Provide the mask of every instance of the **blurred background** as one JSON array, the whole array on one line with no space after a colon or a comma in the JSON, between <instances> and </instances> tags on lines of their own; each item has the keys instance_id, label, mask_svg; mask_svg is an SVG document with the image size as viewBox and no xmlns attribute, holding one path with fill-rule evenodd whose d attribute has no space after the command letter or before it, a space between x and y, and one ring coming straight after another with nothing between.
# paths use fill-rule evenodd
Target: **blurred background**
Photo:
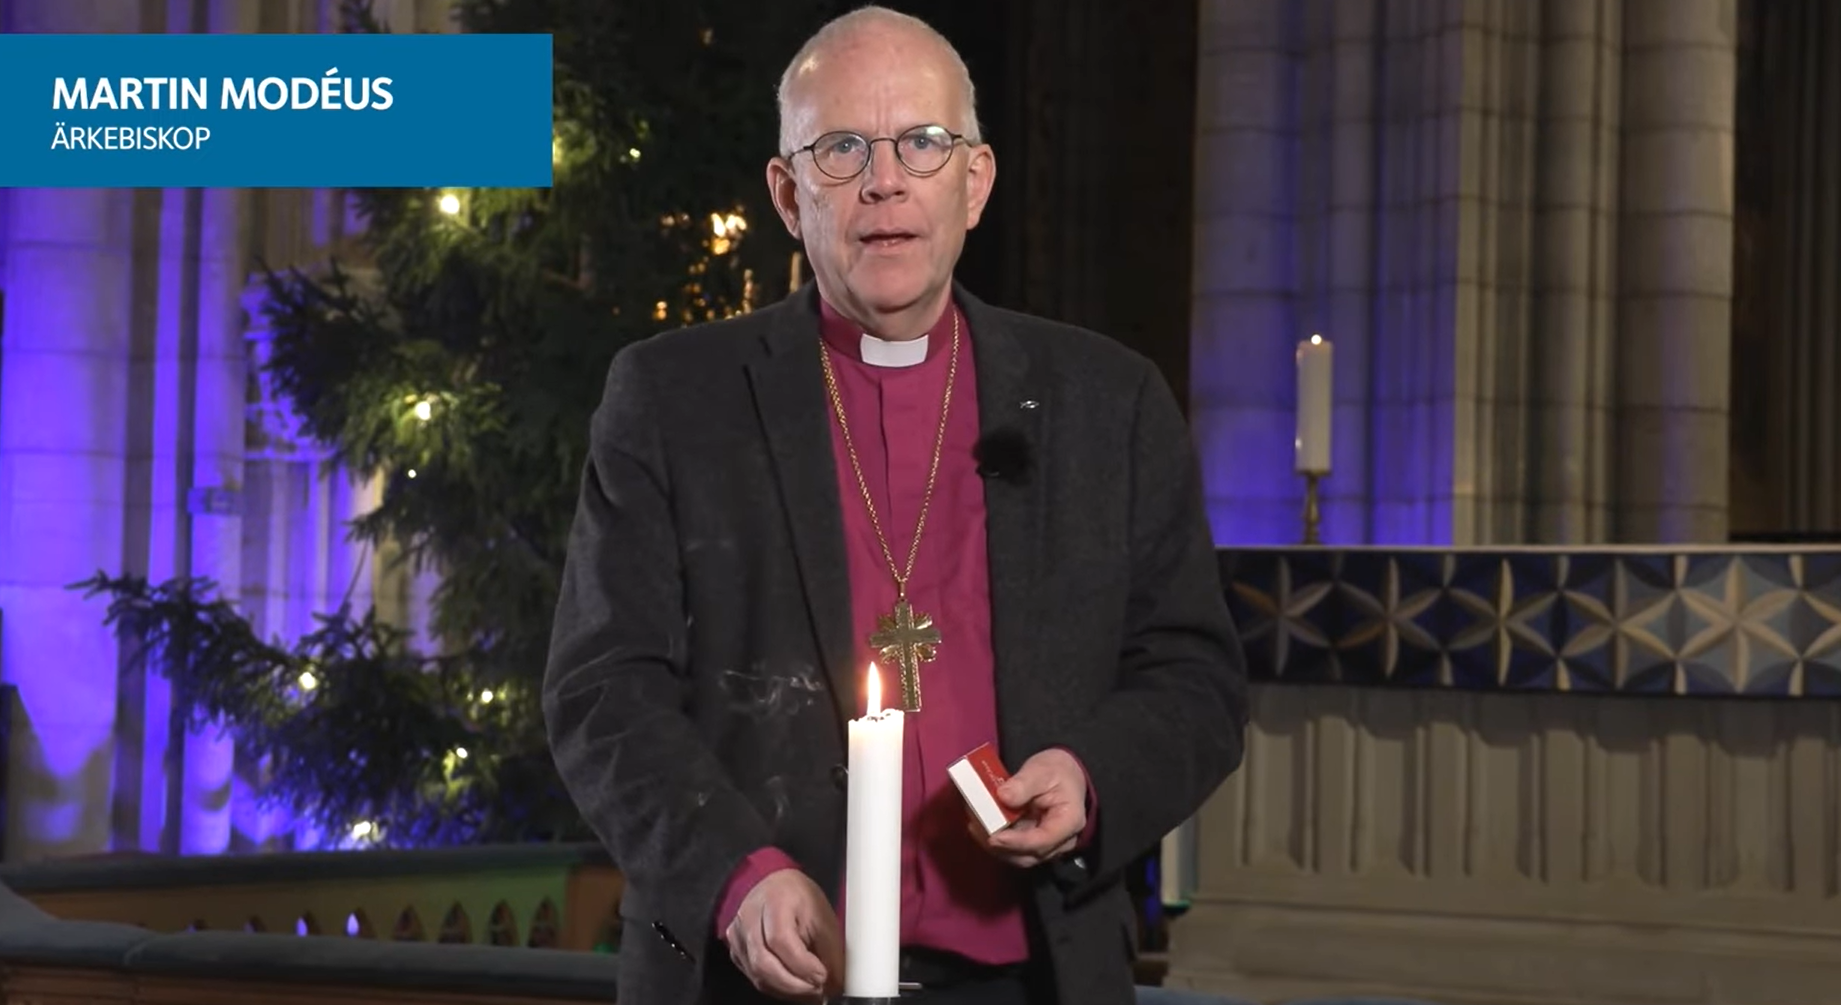
<instances>
[{"instance_id":1,"label":"blurred background","mask_svg":"<svg viewBox=\"0 0 1841 1005\"><path fill-rule=\"evenodd\" d=\"M1197 817L1134 868L1142 983L1266 1003L1373 994L1453 1005L1810 1005L1841 995L1841 195L1841 5L1806 0L889 0L944 32L968 61L999 168L992 206L969 241L958 278L984 300L1098 329L1154 359L1183 400L1203 465L1213 530L1256 680L1247 762ZM762 170L775 145L774 83L803 38L856 3L824 0L0 0L6 33L539 32L556 35L555 187L545 190L0 190L0 694L4 742L0 1002L61 979L105 1002L138 1001L157 972L195 1002L248 1000L266 980L315 980L348 1001L409 981L426 1002L608 1000L620 941L619 881L554 778L535 697L591 413L614 351L663 328L758 309L810 278L768 202Z\"/></svg>"}]
</instances>

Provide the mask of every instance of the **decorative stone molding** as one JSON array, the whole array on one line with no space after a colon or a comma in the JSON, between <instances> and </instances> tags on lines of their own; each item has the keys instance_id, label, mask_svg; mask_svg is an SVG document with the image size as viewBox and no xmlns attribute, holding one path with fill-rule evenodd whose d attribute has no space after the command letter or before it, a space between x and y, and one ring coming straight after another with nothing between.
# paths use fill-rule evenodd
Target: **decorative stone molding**
<instances>
[{"instance_id":1,"label":"decorative stone molding","mask_svg":"<svg viewBox=\"0 0 1841 1005\"><path fill-rule=\"evenodd\" d=\"M1841 982L1841 759L1832 738L1841 734L1841 702L1514 693L1451 690L1255 684L1246 763L1198 814L1199 876L1190 911L1174 924L1170 983L1277 1003L1314 996L1381 995L1476 1005L1775 1005L1832 1001Z\"/></svg>"},{"instance_id":2,"label":"decorative stone molding","mask_svg":"<svg viewBox=\"0 0 1841 1005\"><path fill-rule=\"evenodd\" d=\"M1841 549L1609 547L1574 550L1547 548L1252 548L1223 551L1223 574L1255 679L1290 682L1540 692L1617 692L1654 695L1732 695L1818 699L1841 697Z\"/></svg>"}]
</instances>

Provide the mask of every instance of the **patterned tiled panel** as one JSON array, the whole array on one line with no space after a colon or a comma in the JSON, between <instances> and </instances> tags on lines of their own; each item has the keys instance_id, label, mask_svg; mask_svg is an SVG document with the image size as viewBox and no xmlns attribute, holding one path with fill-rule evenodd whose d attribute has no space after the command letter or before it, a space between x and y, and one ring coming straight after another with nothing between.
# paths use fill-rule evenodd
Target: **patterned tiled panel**
<instances>
[{"instance_id":1,"label":"patterned tiled panel","mask_svg":"<svg viewBox=\"0 0 1841 1005\"><path fill-rule=\"evenodd\" d=\"M1712 550L1405 549L1295 547L1222 550L1222 574L1255 680L1507 690L1841 698L1841 550L1782 549Z\"/></svg>"}]
</instances>

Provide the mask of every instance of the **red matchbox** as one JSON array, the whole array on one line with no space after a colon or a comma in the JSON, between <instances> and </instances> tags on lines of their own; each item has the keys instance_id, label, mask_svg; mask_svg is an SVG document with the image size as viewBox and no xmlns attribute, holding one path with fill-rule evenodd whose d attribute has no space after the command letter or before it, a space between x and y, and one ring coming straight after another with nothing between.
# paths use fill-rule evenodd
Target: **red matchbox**
<instances>
[{"instance_id":1,"label":"red matchbox","mask_svg":"<svg viewBox=\"0 0 1841 1005\"><path fill-rule=\"evenodd\" d=\"M1009 826L1021 817L1019 813L1003 805L997 797L997 790L1009 777L993 746L987 742L955 761L949 768L949 775L969 807L987 832L993 834Z\"/></svg>"}]
</instances>

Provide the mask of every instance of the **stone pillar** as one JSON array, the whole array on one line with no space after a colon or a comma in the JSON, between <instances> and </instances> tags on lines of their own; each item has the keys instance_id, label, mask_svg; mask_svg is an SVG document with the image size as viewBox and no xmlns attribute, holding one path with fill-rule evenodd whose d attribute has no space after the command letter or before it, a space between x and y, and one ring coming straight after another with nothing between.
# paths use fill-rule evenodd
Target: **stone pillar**
<instances>
[{"instance_id":1,"label":"stone pillar","mask_svg":"<svg viewBox=\"0 0 1841 1005\"><path fill-rule=\"evenodd\" d=\"M1465 141L1475 99L1466 88L1467 43L1476 35L1473 12L1444 2L1332 5L1343 30L1337 34L1338 92L1351 108L1366 94L1367 115L1373 116L1376 158L1371 178L1375 210L1369 308L1369 346L1365 357L1338 364L1339 374L1338 441L1366 438L1365 471L1349 471L1341 456L1329 490L1345 497L1341 505L1367 517L1326 526L1326 540L1402 544L1465 542L1473 534L1465 504L1477 484L1463 411L1473 392L1463 336L1477 301L1481 257L1465 252L1476 247L1475 211L1483 202ZM1373 85L1342 65L1373 65ZM1364 7L1375 14L1365 27L1353 14ZM1360 171L1359 161L1336 170Z\"/></svg>"},{"instance_id":2,"label":"stone pillar","mask_svg":"<svg viewBox=\"0 0 1841 1005\"><path fill-rule=\"evenodd\" d=\"M1372 528L1366 499L1372 491L1374 438L1363 435L1373 387L1367 379L1380 335L1375 322L1378 241L1385 228L1375 179L1386 156L1379 141L1388 125L1379 120L1370 87L1381 67L1381 49L1369 43L1381 22L1379 4L1314 5L1302 11L1301 69L1296 107L1298 138L1292 173L1295 195L1296 330L1278 341L1289 350L1303 337L1322 334L1335 348L1333 427L1331 472L1323 482L1323 532L1336 541L1368 536ZM1282 363L1289 379L1280 383L1288 395L1287 422L1295 422L1295 360L1289 351ZM1302 527L1297 475L1286 480L1294 534Z\"/></svg>"},{"instance_id":3,"label":"stone pillar","mask_svg":"<svg viewBox=\"0 0 1841 1005\"><path fill-rule=\"evenodd\" d=\"M1295 541L1300 531L1297 480L1292 468L1294 382L1292 355L1299 333L1292 264L1295 123L1288 103L1294 67L1287 0L1204 0L1199 34L1194 269L1189 412L1203 473L1214 540L1221 546Z\"/></svg>"},{"instance_id":4,"label":"stone pillar","mask_svg":"<svg viewBox=\"0 0 1841 1005\"><path fill-rule=\"evenodd\" d=\"M123 568L129 387L137 242L158 240L136 230L134 191L57 189L12 191L7 224L3 366L0 387L0 605L5 617L0 666L19 694L20 712L8 758L7 857L18 860L105 851L108 847L120 646L103 623L104 605L66 588L72 581ZM12 32L128 33L141 31L141 5L112 0L13 0L7 11Z\"/></svg>"},{"instance_id":5,"label":"stone pillar","mask_svg":"<svg viewBox=\"0 0 1841 1005\"><path fill-rule=\"evenodd\" d=\"M238 189L205 189L200 194L197 287L198 305L192 429L186 431L192 444L189 541L192 575L213 581L223 598L239 600L242 592L242 510L244 503L248 361L242 300L251 261L249 192ZM217 854L231 849L234 740L220 724L191 731L184 739L183 813L179 849L188 854ZM193 16L211 33L238 34L254 31L257 11L253 0L197 0Z\"/></svg>"},{"instance_id":6,"label":"stone pillar","mask_svg":"<svg viewBox=\"0 0 1841 1005\"><path fill-rule=\"evenodd\" d=\"M1459 216L1480 202L1460 171L1464 25L1437 4L1295 3L1288 0L1204 0L1200 35L1194 294L1191 352L1191 417L1203 465L1214 535L1222 545L1294 543L1302 531L1303 485L1294 470L1295 348L1299 340L1319 333L1335 346L1333 469L1324 481L1323 538L1333 542L1440 542L1468 533L1457 513L1473 472L1458 467L1456 415L1465 395L1455 344L1476 261L1461 254Z\"/></svg>"},{"instance_id":7,"label":"stone pillar","mask_svg":"<svg viewBox=\"0 0 1841 1005\"><path fill-rule=\"evenodd\" d=\"M1528 503L1523 525L1530 540L1548 543L1595 542L1610 538L1615 495L1616 337L1618 165L1622 36L1622 2L1586 3L1572 0L1542 4L1543 31L1537 63L1541 93L1534 133L1531 285L1527 393L1528 426L1536 433L1519 493Z\"/></svg>"},{"instance_id":8,"label":"stone pillar","mask_svg":"<svg viewBox=\"0 0 1841 1005\"><path fill-rule=\"evenodd\" d=\"M271 334L264 311L267 289L264 277L253 277L243 291L244 347L238 369L256 390L255 400L247 402L245 427L252 435L245 444L245 505L242 526L242 604L259 634L287 645L312 627L310 612L299 611L301 598L296 588L301 542L314 539L311 526L301 526L303 502L297 474L318 460L300 427L299 421L264 370L269 360ZM288 830L284 812L262 808L257 801L268 769L264 758L254 757L236 764L233 807L233 848L246 852L270 849L278 832ZM270 198L278 193L252 193L256 198Z\"/></svg>"},{"instance_id":9,"label":"stone pillar","mask_svg":"<svg viewBox=\"0 0 1841 1005\"><path fill-rule=\"evenodd\" d=\"M198 218L201 202L198 190L170 189L145 194L158 202L159 225L155 283L137 291L136 315L153 318L146 338L137 337L132 348L131 371L128 537L122 572L143 575L153 584L191 575L191 513L186 501L194 462L191 432L196 401ZM123 676L117 715L117 766L114 810L117 848L177 852L183 788L172 784L183 769L183 752L172 745L176 716L170 683L156 665L131 667Z\"/></svg>"},{"instance_id":10,"label":"stone pillar","mask_svg":"<svg viewBox=\"0 0 1841 1005\"><path fill-rule=\"evenodd\" d=\"M203 190L198 288L199 312L193 438L191 548L192 575L214 580L223 598L241 597L241 507L243 503L247 359L240 299L248 269L246 194L243 190ZM182 853L220 853L229 850L231 831L231 783L235 745L221 727L213 726L191 732L185 739L185 811L181 833Z\"/></svg>"},{"instance_id":11,"label":"stone pillar","mask_svg":"<svg viewBox=\"0 0 1841 1005\"><path fill-rule=\"evenodd\" d=\"M1619 538L1626 541L1723 542L1727 537L1732 269L1733 257L1737 0L1625 0L1622 177L1619 254L1621 288L1619 366L1621 406L1618 448Z\"/></svg>"},{"instance_id":12,"label":"stone pillar","mask_svg":"<svg viewBox=\"0 0 1841 1005\"><path fill-rule=\"evenodd\" d=\"M1324 483L1323 540L1333 544L1583 543L1610 540L1725 540L1733 192L1734 0L1545 0L1538 2L1289 3L1282 0L1207 0L1201 20L1191 409L1217 538L1224 544L1296 542L1301 490L1291 462L1296 340L1319 333L1336 345L1334 468Z\"/></svg>"}]
</instances>

